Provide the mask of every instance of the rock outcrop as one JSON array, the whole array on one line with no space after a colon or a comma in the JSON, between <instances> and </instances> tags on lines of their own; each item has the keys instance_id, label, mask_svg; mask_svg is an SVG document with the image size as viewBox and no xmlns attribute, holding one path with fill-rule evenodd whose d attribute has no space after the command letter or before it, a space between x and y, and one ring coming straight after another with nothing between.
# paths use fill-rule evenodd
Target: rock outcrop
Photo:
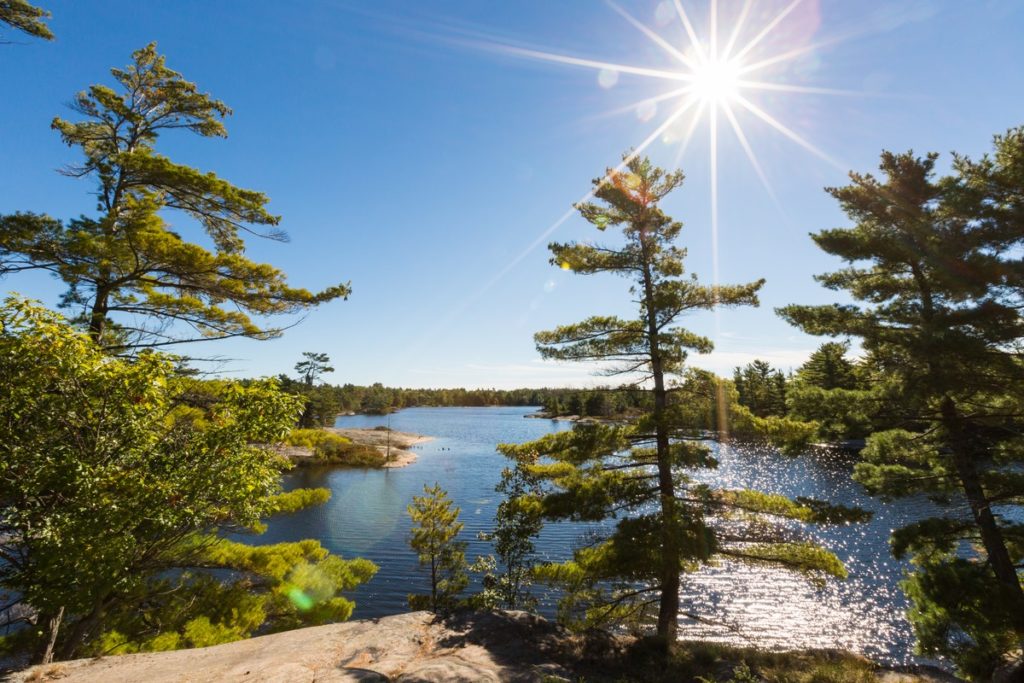
<instances>
[{"instance_id":1,"label":"rock outcrop","mask_svg":"<svg viewBox=\"0 0 1024 683\"><path fill-rule=\"evenodd\" d=\"M564 636L560 628L527 612L465 613L442 622L431 613L422 611L370 620L362 620L284 632L206 648L157 653L146 653L76 660L31 669L13 675L9 680L19 682L59 680L63 683L199 683L203 682L324 683L391 681L412 682L441 681L468 682L537 681L547 676L570 677L550 656Z\"/></svg>"},{"instance_id":2,"label":"rock outcrop","mask_svg":"<svg viewBox=\"0 0 1024 683\"><path fill-rule=\"evenodd\" d=\"M880 668L862 657L841 651L812 651L773 655L750 649L706 648L700 642L680 643L680 657L667 669L664 660L645 657L637 639L596 630L576 635L536 615L520 611L462 612L443 620L423 611L393 616L294 630L206 648L83 659L32 668L5 679L17 683L56 681L65 683L322 683L395 681L406 683L449 682L493 683L656 680L660 681L733 680L737 664L785 669L785 676L771 675L769 680L824 681L814 673L819 665L829 681L877 681L887 683L942 683L959 680L938 670L898 671ZM681 663L707 659L699 671L679 667Z\"/></svg>"}]
</instances>

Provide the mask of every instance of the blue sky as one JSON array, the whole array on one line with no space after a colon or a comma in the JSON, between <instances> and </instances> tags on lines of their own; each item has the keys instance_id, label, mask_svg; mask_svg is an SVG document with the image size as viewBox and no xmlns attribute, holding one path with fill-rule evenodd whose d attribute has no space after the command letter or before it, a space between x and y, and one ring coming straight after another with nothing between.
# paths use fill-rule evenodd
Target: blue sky
<instances>
[{"instance_id":1,"label":"blue sky","mask_svg":"<svg viewBox=\"0 0 1024 683\"><path fill-rule=\"evenodd\" d=\"M132 51L155 39L170 65L233 108L227 140L168 135L159 142L162 153L269 195L291 243L250 242L249 255L284 269L292 282L312 289L351 279L353 297L322 306L276 341L212 341L189 352L225 358L220 368L232 377L289 373L303 350L328 352L337 370L329 381L414 386L501 387L592 384L589 368L539 362L532 333L594 314L632 314L625 280L577 276L548 266L544 235L624 151L641 143L682 100L664 100L654 111L629 105L679 86L678 82L527 58L523 49L673 72L682 65L607 4L596 0L495 2L442 0L350 2L311 0L301 3L179 0L172 2L38 0L53 12L54 43L24 41L0 47L0 213L29 209L64 218L94 211L90 185L54 172L77 158L48 127L74 93L95 82L110 83L109 68L127 63ZM882 149L982 154L993 134L1024 122L1024 4L1014 0L924 0L888 1L801 0L747 56L748 63L799 49L808 51L757 72L762 81L859 93L840 95L745 90L743 95L835 162L817 156L743 109L736 116L775 196L769 195L725 119L719 119L719 270L722 283L767 278L760 308L692 316L684 324L715 339L716 352L693 362L723 373L758 356L786 369L797 366L820 341L798 333L774 315L776 305L835 301L811 279L838 264L815 248L807 233L848 223L822 187L844 183L846 169L872 171ZM709 130L704 116L682 158L687 184L664 202L663 209L686 224L680 242L689 249L688 270L710 281L712 270ZM620 7L683 52L694 50L670 2L622 0ZM54 303L61 286L42 275L19 274L0 286ZM756 0L736 44L743 45L792 2ZM555 240L592 239L597 232L574 215L549 233ZM709 0L681 0L700 37L708 34ZM719 0L719 41L727 40L743 1ZM646 150L656 163L673 165L680 145L659 138ZM194 226L174 215L174 225L196 240ZM681 139L688 118L667 132Z\"/></svg>"}]
</instances>

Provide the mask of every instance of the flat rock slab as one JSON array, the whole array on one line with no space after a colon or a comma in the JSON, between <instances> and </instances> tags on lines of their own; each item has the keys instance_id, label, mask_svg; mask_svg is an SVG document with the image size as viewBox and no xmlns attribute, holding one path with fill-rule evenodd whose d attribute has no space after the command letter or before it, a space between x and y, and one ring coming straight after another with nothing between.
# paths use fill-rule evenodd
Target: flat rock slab
<instances>
[{"instance_id":1,"label":"flat rock slab","mask_svg":"<svg viewBox=\"0 0 1024 683\"><path fill-rule=\"evenodd\" d=\"M547 676L569 677L562 669L544 655L546 639L558 640L558 628L535 616L522 612L475 613L441 622L432 613L422 611L381 618L299 629L206 648L83 659L32 668L12 675L8 680L18 682L58 680L69 683L199 683L203 682L316 683L398 681L406 683L443 681L464 682L540 681Z\"/></svg>"}]
</instances>

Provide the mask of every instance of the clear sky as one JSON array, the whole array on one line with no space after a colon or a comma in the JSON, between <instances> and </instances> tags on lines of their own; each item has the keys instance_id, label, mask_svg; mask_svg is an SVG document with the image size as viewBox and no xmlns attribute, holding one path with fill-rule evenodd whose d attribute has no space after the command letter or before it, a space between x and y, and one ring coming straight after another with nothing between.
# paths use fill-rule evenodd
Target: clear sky
<instances>
[{"instance_id":1,"label":"clear sky","mask_svg":"<svg viewBox=\"0 0 1024 683\"><path fill-rule=\"evenodd\" d=\"M624 279L572 275L547 264L546 241L594 238L598 233L577 215L555 224L624 151L641 144L685 103L685 96L637 103L691 84L670 75L692 72L683 62L699 58L672 1L621 0L621 7L593 0L484 2L479 0L351 1L178 0L173 2L37 0L53 12L54 43L24 39L0 48L0 213L29 210L64 218L94 211L91 184L58 175L55 169L77 158L48 127L74 93L93 83L110 83L109 67L126 65L132 51L155 39L171 66L234 109L227 140L168 135L159 142L160 152L269 195L291 243L250 241L249 255L282 268L294 283L312 289L351 279L353 296L321 307L277 341L211 341L188 352L227 359L221 370L235 377L289 373L303 350L328 352L337 370L328 381L427 387L583 386L595 382L586 367L540 363L532 333L594 314L633 314ZM797 333L774 315L776 305L835 301L811 277L838 265L812 245L807 233L847 223L823 187L844 183L846 170L872 171L881 149L949 152L984 153L993 134L1024 122L1024 3L1017 0L753 0L730 52L735 55L770 27L740 61L748 66L782 55L743 78L802 91L742 87L741 97L790 132L788 136L733 100L735 117L771 191L767 190L723 112L718 115L718 269L721 283L767 278L760 308L694 316L684 324L715 339L716 352L694 362L722 373L759 356L784 369L798 366L820 341ZM688 269L710 282L713 275L710 118L705 109L679 162L688 180L662 207L685 224L680 243L689 249ZM660 165L674 165L697 105L654 138L646 152ZM63 287L45 276L18 274L0 285L53 303ZM680 1L705 52L710 51L711 0ZM718 51L728 43L745 2L718 0ZM184 217L173 222L191 239L200 239ZM578 60L638 67L601 70ZM633 24L657 33L661 45Z\"/></svg>"}]
</instances>

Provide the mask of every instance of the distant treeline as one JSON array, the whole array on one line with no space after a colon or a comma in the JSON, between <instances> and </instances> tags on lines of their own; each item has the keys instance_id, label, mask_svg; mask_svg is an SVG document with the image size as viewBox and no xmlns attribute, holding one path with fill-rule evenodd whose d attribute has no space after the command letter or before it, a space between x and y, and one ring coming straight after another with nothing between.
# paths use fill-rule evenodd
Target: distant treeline
<instances>
[{"instance_id":1,"label":"distant treeline","mask_svg":"<svg viewBox=\"0 0 1024 683\"><path fill-rule=\"evenodd\" d=\"M571 415L601 417L609 417L633 413L641 409L649 399L645 391L604 387L589 389L550 388L526 388L509 390L452 388L426 389L387 387L380 383L364 386L350 384L336 385L322 384L311 386L305 382L282 374L279 379L282 388L287 392L306 396L308 408L303 420L306 426L331 424L338 413L386 414L403 408L418 407L536 406L553 416Z\"/></svg>"},{"instance_id":2,"label":"distant treeline","mask_svg":"<svg viewBox=\"0 0 1024 683\"><path fill-rule=\"evenodd\" d=\"M306 409L300 422L303 427L332 425L337 414L352 413L384 415L404 408L425 407L537 406L550 417L571 416L607 418L626 417L650 411L650 391L627 387L562 388L480 389L453 388L425 389L387 387L379 382L369 386L314 383L319 371L314 368L312 375L297 379L281 373L278 378L283 391L306 397ZM844 390L853 394L867 386L864 368L847 358L848 343L828 342L814 352L806 363L788 376L765 361L757 360L735 369L731 380L718 380L735 392L733 400L758 417L788 417L805 421L816 421L826 441L862 438L871 431L873 419L859 411L833 405L846 395L831 393L828 401L822 391ZM323 355L323 368L330 360Z\"/></svg>"}]
</instances>

